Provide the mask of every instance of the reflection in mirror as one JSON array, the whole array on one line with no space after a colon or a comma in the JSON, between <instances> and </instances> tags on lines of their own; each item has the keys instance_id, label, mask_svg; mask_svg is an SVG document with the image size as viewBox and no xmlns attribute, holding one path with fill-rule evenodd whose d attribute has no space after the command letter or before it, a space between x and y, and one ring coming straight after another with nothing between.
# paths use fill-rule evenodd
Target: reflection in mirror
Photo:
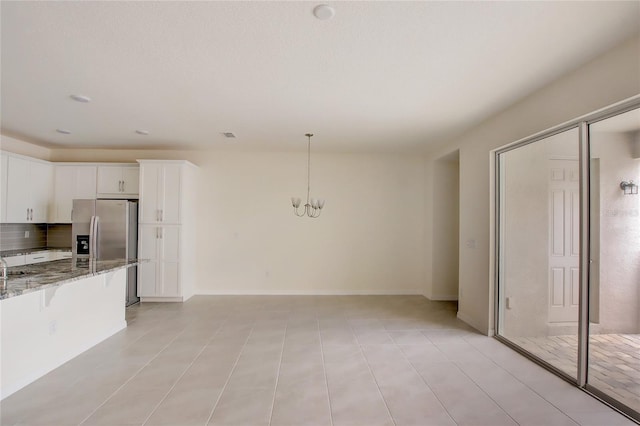
<instances>
[{"instance_id":1,"label":"reflection in mirror","mask_svg":"<svg viewBox=\"0 0 640 426\"><path fill-rule=\"evenodd\" d=\"M577 127L569 130L500 154L499 223L499 334L544 361L573 378L577 377L579 286L579 177L578 159L579 135Z\"/></svg>"},{"instance_id":2,"label":"reflection in mirror","mask_svg":"<svg viewBox=\"0 0 640 426\"><path fill-rule=\"evenodd\" d=\"M636 109L593 124L589 128L591 160L590 183L591 216L590 225L590 254L591 260L589 314L589 355L587 383L635 411L640 413L640 195L633 194L633 190L626 191L622 182L637 184L640 180L640 109Z\"/></svg>"}]
</instances>

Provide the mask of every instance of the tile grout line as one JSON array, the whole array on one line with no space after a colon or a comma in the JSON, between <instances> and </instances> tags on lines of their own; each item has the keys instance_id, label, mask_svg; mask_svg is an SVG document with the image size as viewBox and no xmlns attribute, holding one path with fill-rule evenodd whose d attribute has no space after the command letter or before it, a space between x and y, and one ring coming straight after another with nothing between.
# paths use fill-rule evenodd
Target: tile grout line
<instances>
[{"instance_id":1,"label":"tile grout line","mask_svg":"<svg viewBox=\"0 0 640 426\"><path fill-rule=\"evenodd\" d=\"M321 330L320 325L320 321L316 316L316 320L318 327L318 333L320 344L320 354L322 359L323 373L326 391L327 391L327 396L329 412L330 421L330 425L333 426L334 422L333 421L332 405L331 400L331 394L328 387L328 381L327 377L325 361L324 352L324 347L323 343Z\"/></svg>"},{"instance_id":2,"label":"tile grout line","mask_svg":"<svg viewBox=\"0 0 640 426\"><path fill-rule=\"evenodd\" d=\"M146 424L161 404L165 401L167 397L175 387L180 380L187 372L191 368L195 362L206 348L219 332L222 327L226 322L226 319L218 328L214 334L207 342L198 353L197 355L185 369L166 393L156 405L146 418L142 423L142 426L145 426ZM176 338L180 336L178 335Z\"/></svg>"},{"instance_id":3,"label":"tile grout line","mask_svg":"<svg viewBox=\"0 0 640 426\"><path fill-rule=\"evenodd\" d=\"M179 333L164 346L146 363L139 369L127 380L113 392L112 392L110 396L106 398L104 402L101 404L79 423L79 426L83 424L94 414L110 400L119 391L147 366L155 359L159 356L159 354L169 346L177 337L184 332L184 327L183 330Z\"/></svg>"},{"instance_id":4,"label":"tile grout line","mask_svg":"<svg viewBox=\"0 0 640 426\"><path fill-rule=\"evenodd\" d=\"M445 405L437 394L427 381L419 372L413 364L407 357L406 353L405 353L400 346L399 349L405 359L420 378L431 392L452 421L457 425L459 424L453 417ZM442 352L431 340L420 331L420 334L424 336L430 343L432 345L440 352ZM399 345L394 339L395 346L399 346Z\"/></svg>"},{"instance_id":5,"label":"tile grout line","mask_svg":"<svg viewBox=\"0 0 640 426\"><path fill-rule=\"evenodd\" d=\"M282 344L280 358L278 365L275 384L274 388L274 392L272 400L271 408L269 416L269 425L271 425L272 421L275 402L277 389L279 380L280 370L281 370L283 354L289 320L287 318L287 324L286 322L285 329Z\"/></svg>"},{"instance_id":6,"label":"tile grout line","mask_svg":"<svg viewBox=\"0 0 640 426\"><path fill-rule=\"evenodd\" d=\"M577 425L581 424L574 419L557 406L551 401L547 400L544 396L539 394L536 390L532 388L527 384L522 381L517 377L510 371L503 368L498 364L491 358L490 358L484 353L477 349L477 347L470 342L465 339L468 343L481 353L485 358L512 377L543 400L556 409L571 421ZM493 401L510 417L513 418L500 404L496 401L477 383L462 369L454 362L457 368L466 376L473 382ZM521 355L514 351L515 354ZM518 422L514 419L513 419L517 424Z\"/></svg>"},{"instance_id":7,"label":"tile grout line","mask_svg":"<svg viewBox=\"0 0 640 426\"><path fill-rule=\"evenodd\" d=\"M389 408L386 400L380 389L378 381L372 371L371 366L368 359L364 353L363 348L362 350L362 345L359 340L357 335L354 331L352 326L349 325L351 332L356 340L359 349L361 354L365 360L368 369L376 385L376 388L383 402L390 419L391 419L393 425L396 426L396 422ZM389 337L395 346L395 343L390 335ZM385 332L389 333L385 328Z\"/></svg>"},{"instance_id":8,"label":"tile grout line","mask_svg":"<svg viewBox=\"0 0 640 426\"><path fill-rule=\"evenodd\" d=\"M251 331L245 340L244 344L240 350L231 370L230 371L226 381L221 390L208 418L204 425L207 425L210 423L216 409L224 393L233 373L246 346L250 336L253 332L253 329L255 325L255 318L253 324L251 328Z\"/></svg>"}]
</instances>

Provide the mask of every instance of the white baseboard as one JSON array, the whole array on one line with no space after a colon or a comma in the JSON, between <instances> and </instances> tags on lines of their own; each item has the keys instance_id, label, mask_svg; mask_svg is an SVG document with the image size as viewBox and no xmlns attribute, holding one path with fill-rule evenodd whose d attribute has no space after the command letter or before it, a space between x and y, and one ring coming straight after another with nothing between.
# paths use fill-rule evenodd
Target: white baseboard
<instances>
[{"instance_id":1,"label":"white baseboard","mask_svg":"<svg viewBox=\"0 0 640 426\"><path fill-rule=\"evenodd\" d=\"M141 303L148 302L182 302L186 300L182 297L141 297L140 300Z\"/></svg>"},{"instance_id":2,"label":"white baseboard","mask_svg":"<svg viewBox=\"0 0 640 426\"><path fill-rule=\"evenodd\" d=\"M266 291L263 289L257 289L255 290L245 290L241 291L233 290L204 290L196 291L195 295L202 295L206 296L215 295L246 295L267 296L271 295L280 296L298 296L302 295L313 296L326 296L373 295L416 295L423 296L420 290L414 289L364 290L305 290L301 291L279 290Z\"/></svg>"},{"instance_id":3,"label":"white baseboard","mask_svg":"<svg viewBox=\"0 0 640 426\"><path fill-rule=\"evenodd\" d=\"M427 299L434 301L458 301L458 295L435 295L437 296L432 296L429 298Z\"/></svg>"}]
</instances>

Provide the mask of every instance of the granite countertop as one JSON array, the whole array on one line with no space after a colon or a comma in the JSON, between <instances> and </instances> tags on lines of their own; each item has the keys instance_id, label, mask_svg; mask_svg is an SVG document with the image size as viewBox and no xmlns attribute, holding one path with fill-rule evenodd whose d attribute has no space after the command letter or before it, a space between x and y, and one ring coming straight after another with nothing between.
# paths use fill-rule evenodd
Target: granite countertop
<instances>
[{"instance_id":1,"label":"granite countertop","mask_svg":"<svg viewBox=\"0 0 640 426\"><path fill-rule=\"evenodd\" d=\"M70 252L72 247L62 248L58 247L54 248L50 248L44 247L46 248L30 248L22 249L8 250L0 251L0 257L8 257L13 256L26 255L36 253L42 251L53 251Z\"/></svg>"},{"instance_id":2,"label":"granite countertop","mask_svg":"<svg viewBox=\"0 0 640 426\"><path fill-rule=\"evenodd\" d=\"M5 299L40 290L61 285L70 282L132 266L138 265L139 260L118 259L114 260L105 260L71 259L63 259L54 261L12 267L8 267L7 289L0 289L0 300Z\"/></svg>"}]
</instances>

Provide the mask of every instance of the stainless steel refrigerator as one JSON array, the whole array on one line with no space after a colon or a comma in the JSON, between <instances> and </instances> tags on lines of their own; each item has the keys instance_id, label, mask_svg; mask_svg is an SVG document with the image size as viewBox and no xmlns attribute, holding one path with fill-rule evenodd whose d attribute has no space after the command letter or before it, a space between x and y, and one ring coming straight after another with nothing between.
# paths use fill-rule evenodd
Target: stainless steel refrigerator
<instances>
[{"instance_id":1,"label":"stainless steel refrigerator","mask_svg":"<svg viewBox=\"0 0 640 426\"><path fill-rule=\"evenodd\" d=\"M72 218L72 253L74 261L79 262L85 260L137 259L137 243L138 205L137 201L105 199L74 199L73 203ZM127 284L126 307L139 301L137 294L137 267L129 267L127 271Z\"/></svg>"}]
</instances>

